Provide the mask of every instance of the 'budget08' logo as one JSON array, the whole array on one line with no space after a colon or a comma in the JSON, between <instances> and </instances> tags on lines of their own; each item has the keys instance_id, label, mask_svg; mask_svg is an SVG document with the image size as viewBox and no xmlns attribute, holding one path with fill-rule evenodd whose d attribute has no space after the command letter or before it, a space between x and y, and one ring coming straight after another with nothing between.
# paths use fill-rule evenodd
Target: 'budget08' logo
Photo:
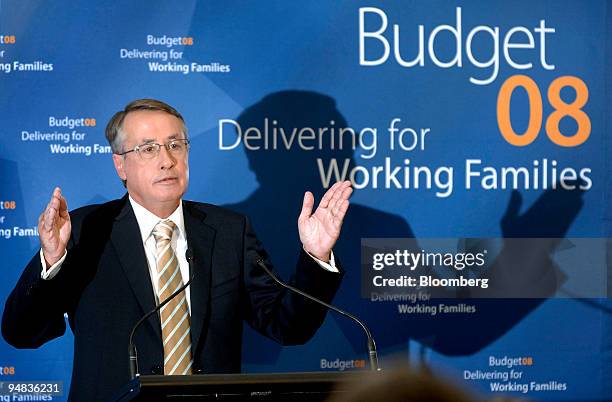
<instances>
[{"instance_id":1,"label":"'budget08' logo","mask_svg":"<svg viewBox=\"0 0 612 402\"><path fill-rule=\"evenodd\" d=\"M362 369L366 367L366 361L362 359L345 360L341 360L339 357L334 360L328 360L323 357L320 361L320 369L329 369L333 370L342 371L349 369Z\"/></svg>"},{"instance_id":2,"label":"'budget08' logo","mask_svg":"<svg viewBox=\"0 0 612 402\"><path fill-rule=\"evenodd\" d=\"M76 127L96 127L97 123L95 118L81 118L79 117L75 118L71 118L67 116L59 117L53 116L49 116L49 127L65 127L69 129L72 129Z\"/></svg>"}]
</instances>

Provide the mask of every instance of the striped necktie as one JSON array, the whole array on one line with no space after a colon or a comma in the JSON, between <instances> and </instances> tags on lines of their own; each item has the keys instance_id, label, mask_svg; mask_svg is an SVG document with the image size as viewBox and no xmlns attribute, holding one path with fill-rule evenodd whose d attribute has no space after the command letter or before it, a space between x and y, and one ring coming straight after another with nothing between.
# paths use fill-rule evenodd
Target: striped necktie
<instances>
[{"instance_id":1,"label":"striped necktie","mask_svg":"<svg viewBox=\"0 0 612 402\"><path fill-rule=\"evenodd\" d=\"M168 303L160 310L160 314L164 352L164 375L182 375L191 374L191 367L193 362L191 350L190 320L185 290ZM177 258L171 244L173 231L176 226L170 219L158 222L152 233L156 242L156 249L158 280L158 295L160 302L165 300L183 285L182 279Z\"/></svg>"}]
</instances>

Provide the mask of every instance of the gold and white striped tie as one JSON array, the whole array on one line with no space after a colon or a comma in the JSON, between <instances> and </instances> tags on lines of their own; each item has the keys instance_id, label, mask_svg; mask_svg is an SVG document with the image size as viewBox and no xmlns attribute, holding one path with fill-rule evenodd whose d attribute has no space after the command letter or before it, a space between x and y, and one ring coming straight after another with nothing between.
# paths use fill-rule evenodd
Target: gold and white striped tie
<instances>
[{"instance_id":1,"label":"gold and white striped tie","mask_svg":"<svg viewBox=\"0 0 612 402\"><path fill-rule=\"evenodd\" d=\"M164 375L182 375L191 374L191 367L193 362L191 349L190 320L185 290L183 291L161 309L160 314L164 352ZM177 258L171 244L172 234L176 224L170 220L158 222L152 233L155 239L156 243L157 271L159 275L158 288L158 295L160 302L166 299L183 285L182 279Z\"/></svg>"}]
</instances>

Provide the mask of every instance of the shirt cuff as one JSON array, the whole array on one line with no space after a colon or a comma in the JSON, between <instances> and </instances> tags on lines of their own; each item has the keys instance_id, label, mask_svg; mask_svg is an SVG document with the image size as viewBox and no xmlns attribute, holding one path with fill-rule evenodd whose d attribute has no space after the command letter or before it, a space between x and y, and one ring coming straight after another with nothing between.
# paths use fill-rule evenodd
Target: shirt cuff
<instances>
[{"instance_id":1,"label":"shirt cuff","mask_svg":"<svg viewBox=\"0 0 612 402\"><path fill-rule=\"evenodd\" d=\"M329 263L327 263L315 257L306 250L304 249L305 252L322 268L330 272L339 273L339 271L336 267L334 255L333 250L330 252L330 258Z\"/></svg>"},{"instance_id":2,"label":"shirt cuff","mask_svg":"<svg viewBox=\"0 0 612 402\"><path fill-rule=\"evenodd\" d=\"M42 247L40 253L41 264L42 266L41 279L45 280L49 280L56 276L60 269L62 264L67 256L67 250L65 250L64 254L61 259L49 268L45 270L46 264L44 257Z\"/></svg>"}]
</instances>

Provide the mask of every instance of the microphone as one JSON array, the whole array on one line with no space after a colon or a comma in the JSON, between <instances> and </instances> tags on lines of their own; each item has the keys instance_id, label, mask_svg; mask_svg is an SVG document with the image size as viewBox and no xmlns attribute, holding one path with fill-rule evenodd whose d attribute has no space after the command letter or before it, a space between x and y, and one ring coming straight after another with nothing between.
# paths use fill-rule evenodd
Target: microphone
<instances>
[{"instance_id":1,"label":"microphone","mask_svg":"<svg viewBox=\"0 0 612 402\"><path fill-rule=\"evenodd\" d=\"M308 294L303 291L285 283L278 279L265 264L263 259L255 252L253 253L256 258L256 264L260 267L277 283L283 287L301 295L306 298L324 306L329 309L351 319L359 324L365 333L367 338L367 344L369 355L370 369L373 371L381 371L379 367L375 342L369 330L363 321L352 314L340 309L317 298Z\"/></svg>"},{"instance_id":2,"label":"microphone","mask_svg":"<svg viewBox=\"0 0 612 402\"><path fill-rule=\"evenodd\" d=\"M142 323L152 315L157 312L179 294L185 290L191 283L195 275L192 265L194 257L192 250L188 248L186 251L185 256L189 266L190 276L189 280L181 287L153 309L144 315L133 327L130 334L128 349L129 359L130 379L133 380L140 375L137 360L137 350L133 338L136 331Z\"/></svg>"}]
</instances>

